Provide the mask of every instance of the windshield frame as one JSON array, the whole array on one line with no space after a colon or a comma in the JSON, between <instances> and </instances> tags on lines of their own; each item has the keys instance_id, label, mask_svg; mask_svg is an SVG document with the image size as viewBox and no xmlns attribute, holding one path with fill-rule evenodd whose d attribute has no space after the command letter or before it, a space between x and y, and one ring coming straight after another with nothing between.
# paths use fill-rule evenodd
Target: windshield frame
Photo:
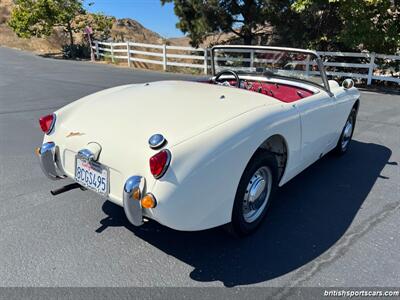
<instances>
[{"instance_id":1,"label":"windshield frame","mask_svg":"<svg viewBox=\"0 0 400 300\"><path fill-rule=\"evenodd\" d=\"M232 45L218 45L211 48L211 62L212 76L216 76L215 67L215 50L222 50L226 49L227 53L231 49L241 49L239 50L248 49L250 53L253 50L261 50L282 51L286 51L297 52L301 53L315 56L318 67L323 84L323 86L308 80L305 80L283 76L285 79L304 82L309 84L316 85L327 92L331 96L333 95L330 89L327 77L323 63L320 57L316 51L310 50L293 48L285 47L261 46ZM254 74L254 76L263 76L262 74L254 73L250 73L245 75L250 75ZM279 77L277 74L273 76Z\"/></svg>"}]
</instances>

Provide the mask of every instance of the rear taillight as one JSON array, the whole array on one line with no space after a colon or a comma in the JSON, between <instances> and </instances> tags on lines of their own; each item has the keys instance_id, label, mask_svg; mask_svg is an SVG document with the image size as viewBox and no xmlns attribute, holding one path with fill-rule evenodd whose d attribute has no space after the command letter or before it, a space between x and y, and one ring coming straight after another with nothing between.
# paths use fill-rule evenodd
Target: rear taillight
<instances>
[{"instance_id":1,"label":"rear taillight","mask_svg":"<svg viewBox=\"0 0 400 300\"><path fill-rule=\"evenodd\" d=\"M43 116L39 119L39 123L41 128L44 133L48 134L53 130L56 120L56 116L55 114L51 114L49 115Z\"/></svg>"},{"instance_id":2,"label":"rear taillight","mask_svg":"<svg viewBox=\"0 0 400 300\"><path fill-rule=\"evenodd\" d=\"M150 158L150 168L151 172L156 179L157 179L163 176L168 168L171 159L171 155L170 151L165 149L159 152Z\"/></svg>"}]
</instances>

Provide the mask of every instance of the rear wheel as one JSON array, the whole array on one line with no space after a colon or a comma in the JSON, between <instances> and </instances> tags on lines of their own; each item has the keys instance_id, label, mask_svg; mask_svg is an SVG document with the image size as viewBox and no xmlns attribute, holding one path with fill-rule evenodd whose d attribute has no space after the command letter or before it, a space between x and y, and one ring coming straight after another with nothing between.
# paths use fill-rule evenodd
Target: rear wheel
<instances>
[{"instance_id":1,"label":"rear wheel","mask_svg":"<svg viewBox=\"0 0 400 300\"><path fill-rule=\"evenodd\" d=\"M347 152L350 143L354 132L355 125L357 112L356 108L353 108L348 118L342 131L342 133L336 146L334 150L335 154L341 155Z\"/></svg>"},{"instance_id":2,"label":"rear wheel","mask_svg":"<svg viewBox=\"0 0 400 300\"><path fill-rule=\"evenodd\" d=\"M258 152L249 163L244 172L239 183L234 202L231 223L226 226L229 232L237 236L245 236L254 232L261 223L266 214L277 187L277 163L274 156L267 152Z\"/></svg>"}]
</instances>

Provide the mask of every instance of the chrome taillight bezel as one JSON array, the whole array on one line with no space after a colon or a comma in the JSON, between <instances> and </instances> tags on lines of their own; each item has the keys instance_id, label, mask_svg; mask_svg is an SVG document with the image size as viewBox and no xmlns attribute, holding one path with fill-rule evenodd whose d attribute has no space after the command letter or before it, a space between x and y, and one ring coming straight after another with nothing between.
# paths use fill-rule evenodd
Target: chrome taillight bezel
<instances>
[{"instance_id":1,"label":"chrome taillight bezel","mask_svg":"<svg viewBox=\"0 0 400 300\"><path fill-rule=\"evenodd\" d=\"M150 157L149 162L150 167L150 171L153 176L155 179L159 179L164 176L170 165L172 156L170 151L167 149L163 149L156 154ZM151 158L161 153L161 152L165 152L167 155L167 159L160 174L156 175L151 172L151 163L150 165Z\"/></svg>"},{"instance_id":2,"label":"chrome taillight bezel","mask_svg":"<svg viewBox=\"0 0 400 300\"><path fill-rule=\"evenodd\" d=\"M55 122L56 124L57 117L55 113L50 114L45 116L40 117L39 122L40 124L40 120L43 118L47 117L51 115L52 116L52 120L50 124L49 129L47 131L43 131L43 128L41 128L43 132L47 135L50 135L53 131L55 127Z\"/></svg>"},{"instance_id":3,"label":"chrome taillight bezel","mask_svg":"<svg viewBox=\"0 0 400 300\"><path fill-rule=\"evenodd\" d=\"M55 127L56 122L57 118L56 114L55 113L51 114L53 115L53 120L50 126L50 128L48 132L46 134L48 135L52 133Z\"/></svg>"}]
</instances>

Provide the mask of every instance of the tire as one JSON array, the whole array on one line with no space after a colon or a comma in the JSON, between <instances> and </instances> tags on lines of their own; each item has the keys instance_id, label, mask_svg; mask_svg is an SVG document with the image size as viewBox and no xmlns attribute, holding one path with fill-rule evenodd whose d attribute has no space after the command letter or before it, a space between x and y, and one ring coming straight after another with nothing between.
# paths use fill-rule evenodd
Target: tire
<instances>
[{"instance_id":1,"label":"tire","mask_svg":"<svg viewBox=\"0 0 400 300\"><path fill-rule=\"evenodd\" d=\"M258 228L266 214L277 189L278 181L278 170L276 157L269 153L264 151L259 152L254 155L244 171L240 180L235 197L232 213L231 223L227 224L225 228L229 233L237 237L243 237L252 233Z\"/></svg>"},{"instance_id":2,"label":"tire","mask_svg":"<svg viewBox=\"0 0 400 300\"><path fill-rule=\"evenodd\" d=\"M340 137L336 146L333 152L338 155L342 155L347 152L348 149L353 135L356 122L357 110L355 107L353 107L345 124Z\"/></svg>"}]
</instances>

